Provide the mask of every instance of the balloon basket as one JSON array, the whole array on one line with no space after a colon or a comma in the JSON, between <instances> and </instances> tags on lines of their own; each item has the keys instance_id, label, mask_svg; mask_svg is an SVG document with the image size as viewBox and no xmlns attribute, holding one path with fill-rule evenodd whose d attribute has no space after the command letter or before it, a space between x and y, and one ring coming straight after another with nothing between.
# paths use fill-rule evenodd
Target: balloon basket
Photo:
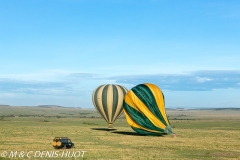
<instances>
[{"instance_id":1,"label":"balloon basket","mask_svg":"<svg viewBox=\"0 0 240 160\"><path fill-rule=\"evenodd\" d=\"M109 130L112 130L113 129L112 124L109 124L108 127Z\"/></svg>"}]
</instances>

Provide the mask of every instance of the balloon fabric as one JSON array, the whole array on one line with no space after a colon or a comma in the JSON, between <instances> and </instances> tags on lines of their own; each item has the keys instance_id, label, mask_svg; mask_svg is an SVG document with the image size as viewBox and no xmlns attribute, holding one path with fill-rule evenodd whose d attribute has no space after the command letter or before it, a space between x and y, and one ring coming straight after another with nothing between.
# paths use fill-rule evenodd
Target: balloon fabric
<instances>
[{"instance_id":1,"label":"balloon fabric","mask_svg":"<svg viewBox=\"0 0 240 160\"><path fill-rule=\"evenodd\" d=\"M172 129L169 122L168 118L166 114L165 107L164 96L162 92L158 86L148 83L144 83L146 84L140 84L134 87L130 90L127 93L124 98L123 106L127 121L134 131L140 134L147 135L157 135L172 134Z\"/></svg>"}]
</instances>

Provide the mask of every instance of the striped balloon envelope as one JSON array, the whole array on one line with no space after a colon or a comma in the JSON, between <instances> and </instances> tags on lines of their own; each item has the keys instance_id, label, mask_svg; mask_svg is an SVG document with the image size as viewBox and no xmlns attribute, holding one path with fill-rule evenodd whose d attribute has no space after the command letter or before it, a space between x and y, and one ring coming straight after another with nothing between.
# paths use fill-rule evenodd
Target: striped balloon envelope
<instances>
[{"instance_id":1,"label":"striped balloon envelope","mask_svg":"<svg viewBox=\"0 0 240 160\"><path fill-rule=\"evenodd\" d=\"M112 125L115 120L123 113L123 100L127 90L125 87L119 85L113 84L106 84L100 86L95 89L92 95L92 101L96 109L102 116L106 121L108 123L108 127L109 129L112 128Z\"/></svg>"},{"instance_id":2,"label":"striped balloon envelope","mask_svg":"<svg viewBox=\"0 0 240 160\"><path fill-rule=\"evenodd\" d=\"M146 83L144 84L140 84L134 87L130 90L127 93L124 98L124 102L123 106L127 121L134 131L140 134L149 135L157 135L170 134L172 133L172 129L169 122L165 111L164 102L164 96L162 92L157 86L153 84Z\"/></svg>"}]
</instances>

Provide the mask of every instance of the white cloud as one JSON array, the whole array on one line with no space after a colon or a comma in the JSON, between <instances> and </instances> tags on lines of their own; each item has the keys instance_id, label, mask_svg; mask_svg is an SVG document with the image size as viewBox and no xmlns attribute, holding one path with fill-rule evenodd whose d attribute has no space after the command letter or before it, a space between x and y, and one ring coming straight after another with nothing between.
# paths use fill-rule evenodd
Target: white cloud
<instances>
[{"instance_id":1,"label":"white cloud","mask_svg":"<svg viewBox=\"0 0 240 160\"><path fill-rule=\"evenodd\" d=\"M214 80L213 79L205 77L196 77L196 81L202 83L210 81Z\"/></svg>"},{"instance_id":2,"label":"white cloud","mask_svg":"<svg viewBox=\"0 0 240 160\"><path fill-rule=\"evenodd\" d=\"M118 83L137 85L138 84L147 82L156 84L163 89L177 91L203 91L216 89L239 88L240 74L239 70L230 70L228 71L224 70L220 70L212 71L207 70L205 71L197 71L187 74L162 74L144 75L140 75L122 76L114 77Z\"/></svg>"}]
</instances>

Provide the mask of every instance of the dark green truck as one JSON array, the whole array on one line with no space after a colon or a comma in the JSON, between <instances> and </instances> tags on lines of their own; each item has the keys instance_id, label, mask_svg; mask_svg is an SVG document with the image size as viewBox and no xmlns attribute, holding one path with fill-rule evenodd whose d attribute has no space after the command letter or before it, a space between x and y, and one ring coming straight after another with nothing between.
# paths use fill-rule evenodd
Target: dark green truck
<instances>
[{"instance_id":1,"label":"dark green truck","mask_svg":"<svg viewBox=\"0 0 240 160\"><path fill-rule=\"evenodd\" d=\"M72 140L67 137L56 137L53 139L52 146L56 149L65 149L74 148L74 143L71 141Z\"/></svg>"}]
</instances>

